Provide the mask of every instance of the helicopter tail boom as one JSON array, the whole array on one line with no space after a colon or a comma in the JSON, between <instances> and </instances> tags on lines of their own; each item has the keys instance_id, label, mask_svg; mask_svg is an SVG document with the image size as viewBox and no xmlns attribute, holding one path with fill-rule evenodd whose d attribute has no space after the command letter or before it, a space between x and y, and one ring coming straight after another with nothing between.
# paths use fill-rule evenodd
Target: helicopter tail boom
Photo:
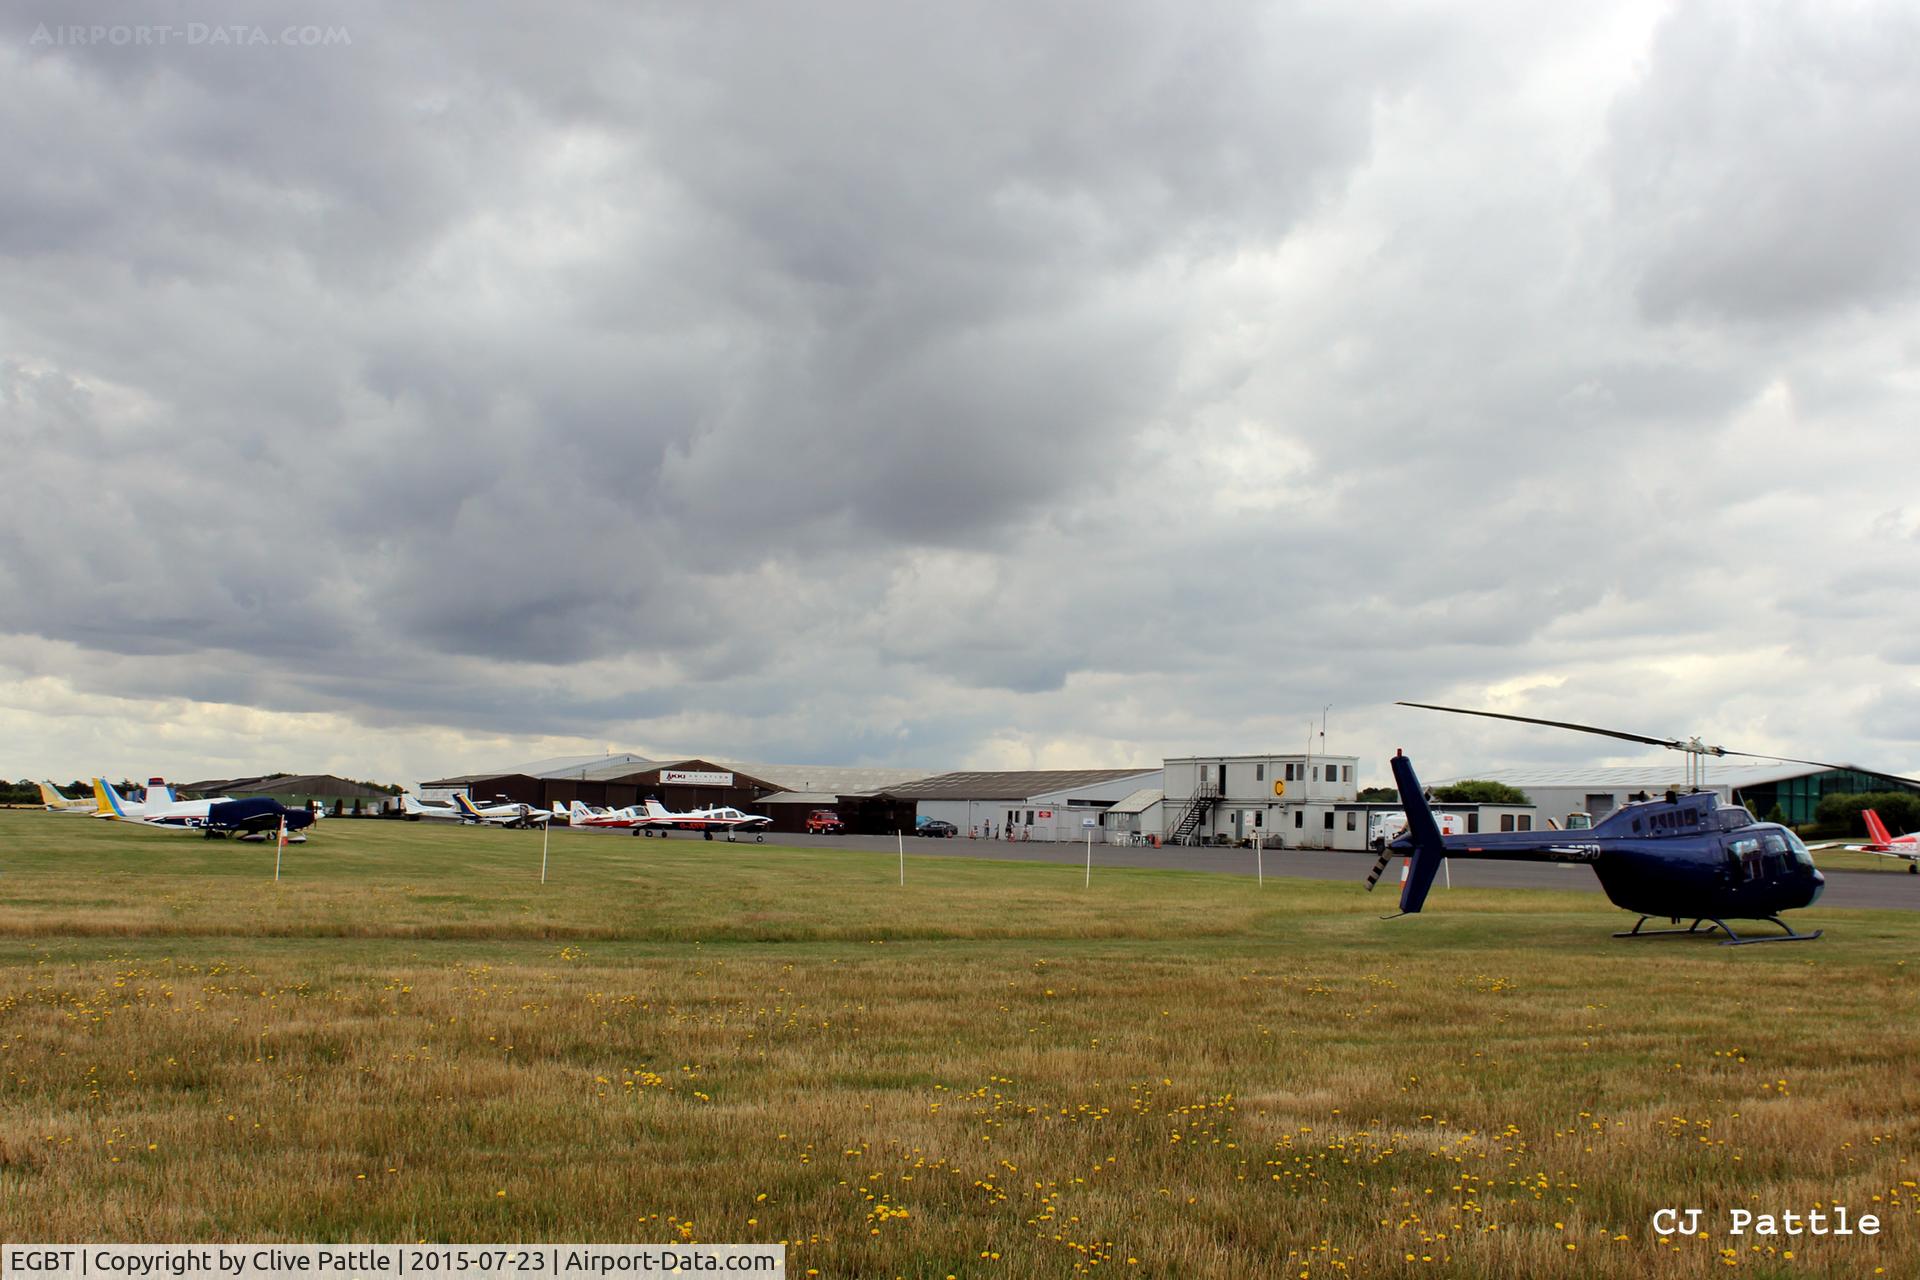
<instances>
[{"instance_id":1,"label":"helicopter tail boom","mask_svg":"<svg viewBox=\"0 0 1920 1280\"><path fill-rule=\"evenodd\" d=\"M1410 760L1398 751L1390 762L1407 820L1407 836L1413 847L1411 863L1401 896L1400 909L1403 914L1414 914L1420 911L1446 856L1444 842L1433 814L1424 796Z\"/></svg>"}]
</instances>

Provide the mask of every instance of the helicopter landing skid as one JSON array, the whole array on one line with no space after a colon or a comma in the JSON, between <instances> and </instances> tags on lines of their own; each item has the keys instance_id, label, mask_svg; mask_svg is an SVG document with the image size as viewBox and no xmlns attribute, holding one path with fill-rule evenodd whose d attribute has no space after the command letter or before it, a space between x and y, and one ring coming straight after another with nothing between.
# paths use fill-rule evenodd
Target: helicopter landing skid
<instances>
[{"instance_id":1,"label":"helicopter landing skid","mask_svg":"<svg viewBox=\"0 0 1920 1280\"><path fill-rule=\"evenodd\" d=\"M1723 920L1716 918L1697 918L1685 929L1678 928L1646 931L1641 926L1654 917L1642 915L1632 930L1612 934L1617 938L1652 938L1674 936L1709 936L1716 927L1726 935L1719 945L1732 946L1766 943L1816 940L1821 936L1824 930L1816 930L1811 933L1799 933L1777 916L1764 917L1764 921L1776 925L1785 931L1783 936L1741 937ZM1679 922L1679 918L1670 918L1676 926ZM1701 929L1703 923L1710 924L1709 928Z\"/></svg>"}]
</instances>

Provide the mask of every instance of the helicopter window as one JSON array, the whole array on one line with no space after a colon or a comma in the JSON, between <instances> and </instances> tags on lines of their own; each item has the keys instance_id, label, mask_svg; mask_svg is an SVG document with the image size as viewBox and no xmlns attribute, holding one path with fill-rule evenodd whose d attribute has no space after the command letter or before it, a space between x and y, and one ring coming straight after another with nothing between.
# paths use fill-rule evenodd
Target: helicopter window
<instances>
[{"instance_id":1,"label":"helicopter window","mask_svg":"<svg viewBox=\"0 0 1920 1280\"><path fill-rule=\"evenodd\" d=\"M1766 851L1769 869L1783 874L1788 870L1790 863L1798 863L1805 868L1813 865L1811 854L1801 842L1790 832L1779 830L1764 832L1761 838Z\"/></svg>"}]
</instances>

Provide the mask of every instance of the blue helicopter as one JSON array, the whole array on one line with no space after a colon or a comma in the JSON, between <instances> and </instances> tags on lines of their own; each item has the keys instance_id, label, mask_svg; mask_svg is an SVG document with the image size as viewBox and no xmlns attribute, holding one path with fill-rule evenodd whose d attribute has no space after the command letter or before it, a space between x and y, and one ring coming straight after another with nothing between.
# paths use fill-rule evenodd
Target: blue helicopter
<instances>
[{"instance_id":1,"label":"blue helicopter","mask_svg":"<svg viewBox=\"0 0 1920 1280\"><path fill-rule=\"evenodd\" d=\"M1559 721L1415 703L1397 704L1551 726L1669 747L1689 753L1688 783L1696 789L1626 804L1586 830L1441 835L1409 759L1397 752L1391 764L1408 822L1407 832L1387 847L1368 880L1369 891L1394 856L1411 858L1398 914L1418 914L1446 857L1591 864L1610 901L1641 916L1632 929L1615 937L1705 936L1718 927L1723 945L1814 940L1822 932L1800 933L1780 918L1780 912L1811 906L1824 890L1824 879L1806 846L1785 826L1756 821L1744 807L1720 804L1716 793L1702 789L1704 756L1755 755L1703 744L1699 739L1663 739ZM1783 935L1742 936L1727 921L1756 920L1779 926ZM1686 928L1644 930L1652 919L1693 922ZM1763 756L1832 768L1845 767L1785 757Z\"/></svg>"}]
</instances>

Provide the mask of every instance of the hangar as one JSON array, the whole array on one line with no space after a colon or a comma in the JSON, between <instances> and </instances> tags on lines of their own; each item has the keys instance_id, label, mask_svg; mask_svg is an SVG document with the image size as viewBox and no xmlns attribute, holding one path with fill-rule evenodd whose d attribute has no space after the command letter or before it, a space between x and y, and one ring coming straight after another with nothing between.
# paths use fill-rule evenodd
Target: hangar
<instances>
[{"instance_id":1,"label":"hangar","mask_svg":"<svg viewBox=\"0 0 1920 1280\"><path fill-rule=\"evenodd\" d=\"M673 810L725 806L772 816L777 831L802 831L807 808L845 805L851 830L892 831L898 824L899 811L867 802L887 785L924 778L924 770L890 768L760 764L692 758L661 761L627 752L597 756L552 758L502 770L447 777L419 784L423 799L444 800L461 790L481 801L500 798L545 808L577 801L597 807L624 808L652 797ZM865 825L854 825L854 814L860 814ZM910 806L905 815L910 830L912 817Z\"/></svg>"},{"instance_id":2,"label":"hangar","mask_svg":"<svg viewBox=\"0 0 1920 1280\"><path fill-rule=\"evenodd\" d=\"M594 806L627 807L651 796L673 810L729 806L751 811L759 798L784 789L772 781L701 758L657 761L631 755L565 760L550 768L539 768L556 762L540 762L517 769L454 776L421 783L422 798L444 800L457 791L465 791L477 802L502 799L545 809L578 801Z\"/></svg>"},{"instance_id":3,"label":"hangar","mask_svg":"<svg viewBox=\"0 0 1920 1280\"><path fill-rule=\"evenodd\" d=\"M1118 769L951 772L884 789L879 797L914 804L917 818L953 822L960 835L993 833L994 838L1081 841L1089 830L1099 830L1103 812L1142 789L1158 787L1163 772L1158 768L1137 767Z\"/></svg>"},{"instance_id":4,"label":"hangar","mask_svg":"<svg viewBox=\"0 0 1920 1280\"><path fill-rule=\"evenodd\" d=\"M1782 762L1729 764L1710 762L1705 786L1727 803L1742 805L1757 818L1765 819L1777 804L1787 824L1812 823L1820 801L1828 795L1896 791L1920 794L1920 788L1905 780L1852 766L1840 769ZM1677 756L1668 761L1632 766L1531 766L1475 774L1481 778L1493 778L1526 792L1541 815L1564 825L1567 814L1584 811L1596 821L1637 796L1687 789L1684 760ZM1431 784L1441 786L1467 779L1457 778Z\"/></svg>"},{"instance_id":5,"label":"hangar","mask_svg":"<svg viewBox=\"0 0 1920 1280\"><path fill-rule=\"evenodd\" d=\"M177 785L176 790L186 796L197 798L224 796L234 798L269 797L290 808L311 808L335 816L385 813L399 808L397 796L386 788L330 775L297 775L278 774L232 779L212 779Z\"/></svg>"}]
</instances>

